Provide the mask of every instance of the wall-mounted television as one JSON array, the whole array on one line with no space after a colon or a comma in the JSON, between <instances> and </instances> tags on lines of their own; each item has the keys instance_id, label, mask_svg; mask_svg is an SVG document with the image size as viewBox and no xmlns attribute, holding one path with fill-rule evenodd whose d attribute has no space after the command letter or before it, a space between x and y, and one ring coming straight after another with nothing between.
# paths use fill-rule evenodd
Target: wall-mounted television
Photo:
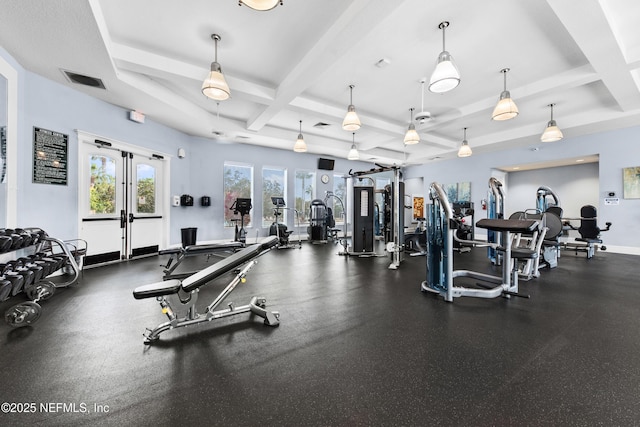
<instances>
[{"instance_id":1,"label":"wall-mounted television","mask_svg":"<svg viewBox=\"0 0 640 427\"><path fill-rule=\"evenodd\" d=\"M334 159L319 158L318 161L318 169L323 170L333 170L335 161Z\"/></svg>"}]
</instances>

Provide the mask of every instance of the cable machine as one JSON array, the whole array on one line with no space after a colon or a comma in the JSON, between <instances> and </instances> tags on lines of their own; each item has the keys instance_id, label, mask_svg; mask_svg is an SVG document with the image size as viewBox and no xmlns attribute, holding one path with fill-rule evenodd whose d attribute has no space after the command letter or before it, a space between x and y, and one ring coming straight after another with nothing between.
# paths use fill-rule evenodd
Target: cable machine
<instances>
[{"instance_id":1,"label":"cable machine","mask_svg":"<svg viewBox=\"0 0 640 427\"><path fill-rule=\"evenodd\" d=\"M374 250L375 232L375 213L374 209L375 181L370 175L384 172L393 171L394 177L392 184L386 191L385 199L390 206L388 210L391 220L385 227L385 250L391 254L391 263L388 269L397 269L402 261L404 235L404 184L401 179L401 168L396 166L386 167L377 164L378 168L367 171L349 172L353 190L352 243L351 250L347 249L346 254L357 256L377 256Z\"/></svg>"}]
</instances>

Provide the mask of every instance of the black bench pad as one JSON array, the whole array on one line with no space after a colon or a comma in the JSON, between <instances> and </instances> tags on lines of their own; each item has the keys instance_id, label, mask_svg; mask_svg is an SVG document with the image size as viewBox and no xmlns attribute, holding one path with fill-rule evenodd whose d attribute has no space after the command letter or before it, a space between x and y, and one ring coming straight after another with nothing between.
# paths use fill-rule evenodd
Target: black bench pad
<instances>
[{"instance_id":1,"label":"black bench pad","mask_svg":"<svg viewBox=\"0 0 640 427\"><path fill-rule=\"evenodd\" d=\"M180 288L181 284L180 280L176 279L158 282L138 287L133 291L133 295L135 299L142 299L166 295L173 294L177 293Z\"/></svg>"},{"instance_id":2,"label":"black bench pad","mask_svg":"<svg viewBox=\"0 0 640 427\"><path fill-rule=\"evenodd\" d=\"M271 236L262 243L251 245L216 263L186 278L182 282L182 287L184 291L189 292L238 267L254 258L262 252L274 246L279 242L277 236Z\"/></svg>"},{"instance_id":3,"label":"black bench pad","mask_svg":"<svg viewBox=\"0 0 640 427\"><path fill-rule=\"evenodd\" d=\"M179 247L166 249L159 251L159 255L167 255L184 253L186 255L208 254L212 252L233 249L239 249L245 246L240 242L229 242L227 243L206 244L198 245L190 245L183 248Z\"/></svg>"}]
</instances>

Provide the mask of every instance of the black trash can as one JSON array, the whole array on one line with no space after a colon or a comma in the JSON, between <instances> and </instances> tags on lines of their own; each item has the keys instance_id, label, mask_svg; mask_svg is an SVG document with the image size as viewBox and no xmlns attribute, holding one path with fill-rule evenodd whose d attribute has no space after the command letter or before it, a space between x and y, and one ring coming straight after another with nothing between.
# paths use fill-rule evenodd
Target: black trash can
<instances>
[{"instance_id":1,"label":"black trash can","mask_svg":"<svg viewBox=\"0 0 640 427\"><path fill-rule=\"evenodd\" d=\"M197 233L197 228L182 228L181 230L182 246L184 247L197 244L196 243Z\"/></svg>"}]
</instances>

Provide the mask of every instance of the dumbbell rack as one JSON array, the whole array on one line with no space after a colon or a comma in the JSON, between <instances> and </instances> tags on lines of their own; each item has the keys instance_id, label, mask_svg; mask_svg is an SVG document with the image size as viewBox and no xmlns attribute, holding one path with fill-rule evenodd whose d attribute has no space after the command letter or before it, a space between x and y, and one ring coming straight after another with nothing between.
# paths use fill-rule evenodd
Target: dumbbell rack
<instances>
[{"instance_id":1,"label":"dumbbell rack","mask_svg":"<svg viewBox=\"0 0 640 427\"><path fill-rule=\"evenodd\" d=\"M5 320L11 327L19 327L31 325L37 321L41 314L42 308L39 303L53 296L56 289L69 286L77 282L81 268L83 258L86 254L87 244L83 239L64 241L48 236L46 232L39 228L18 228L14 229L0 229L0 303L23 293L29 301L24 301L14 305L5 311Z\"/></svg>"}]
</instances>

